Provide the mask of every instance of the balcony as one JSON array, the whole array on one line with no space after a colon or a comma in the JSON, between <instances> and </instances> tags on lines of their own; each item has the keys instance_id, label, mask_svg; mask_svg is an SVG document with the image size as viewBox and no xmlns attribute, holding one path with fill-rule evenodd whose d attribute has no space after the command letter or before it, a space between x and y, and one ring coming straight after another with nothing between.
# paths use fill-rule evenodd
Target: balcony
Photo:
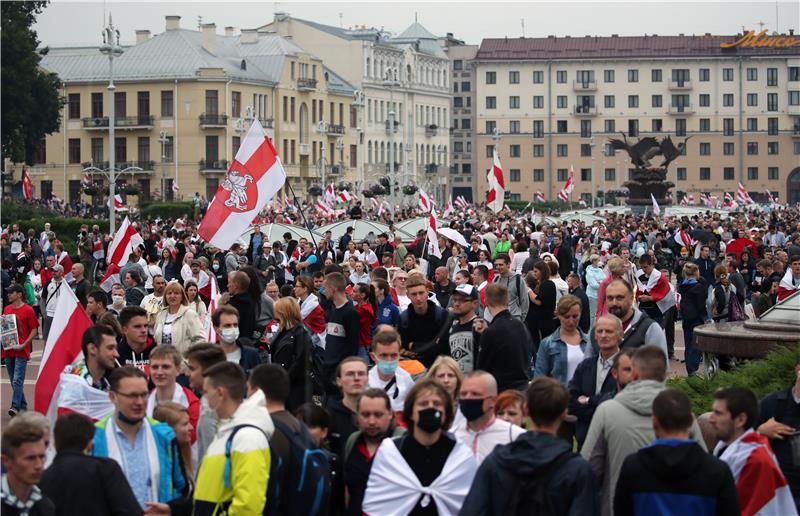
<instances>
[{"instance_id":1,"label":"balcony","mask_svg":"<svg viewBox=\"0 0 800 516\"><path fill-rule=\"evenodd\" d=\"M597 106L577 105L573 107L573 116L580 117L590 117L597 116L598 112Z\"/></svg>"},{"instance_id":2,"label":"balcony","mask_svg":"<svg viewBox=\"0 0 800 516\"><path fill-rule=\"evenodd\" d=\"M400 164L399 162L395 162L394 167L394 171L397 172L400 170ZM388 173L390 172L390 165L391 164L387 163L385 165L385 172Z\"/></svg>"},{"instance_id":3,"label":"balcony","mask_svg":"<svg viewBox=\"0 0 800 516\"><path fill-rule=\"evenodd\" d=\"M317 87L317 80L310 78L297 78L297 87L298 91L302 91L306 92L315 91Z\"/></svg>"},{"instance_id":4,"label":"balcony","mask_svg":"<svg viewBox=\"0 0 800 516\"><path fill-rule=\"evenodd\" d=\"M787 114L789 115L796 116L800 115L800 105L789 105L787 108Z\"/></svg>"},{"instance_id":5,"label":"balcony","mask_svg":"<svg viewBox=\"0 0 800 516\"><path fill-rule=\"evenodd\" d=\"M263 128L268 129L273 129L274 127L274 119L272 118L258 118L259 122L262 126Z\"/></svg>"},{"instance_id":6,"label":"balcony","mask_svg":"<svg viewBox=\"0 0 800 516\"><path fill-rule=\"evenodd\" d=\"M438 172L438 165L434 163L428 163L430 164L426 164L424 170L425 170L425 174L437 174Z\"/></svg>"},{"instance_id":7,"label":"balcony","mask_svg":"<svg viewBox=\"0 0 800 516\"><path fill-rule=\"evenodd\" d=\"M800 128L796 128L792 131L791 136L794 139L800 139Z\"/></svg>"},{"instance_id":8,"label":"balcony","mask_svg":"<svg viewBox=\"0 0 800 516\"><path fill-rule=\"evenodd\" d=\"M669 90L674 91L688 91L692 89L692 85L691 81L684 80L682 81L670 81L669 86Z\"/></svg>"},{"instance_id":9,"label":"balcony","mask_svg":"<svg viewBox=\"0 0 800 516\"><path fill-rule=\"evenodd\" d=\"M155 170L155 160L139 160L137 161L129 161L119 162L116 164L116 168L121 171L127 168L135 167L141 169L142 172L151 172Z\"/></svg>"},{"instance_id":10,"label":"balcony","mask_svg":"<svg viewBox=\"0 0 800 516\"><path fill-rule=\"evenodd\" d=\"M574 91L582 92L595 91L597 90L597 85L596 81L573 81L573 87Z\"/></svg>"},{"instance_id":11,"label":"balcony","mask_svg":"<svg viewBox=\"0 0 800 516\"><path fill-rule=\"evenodd\" d=\"M426 137L430 137L437 136L438 132L438 126L434 124L430 124L432 125L426 125L425 128L425 133Z\"/></svg>"},{"instance_id":12,"label":"balcony","mask_svg":"<svg viewBox=\"0 0 800 516\"><path fill-rule=\"evenodd\" d=\"M675 115L679 116L684 115L690 115L694 113L694 110L692 104L680 105L676 105L670 104L668 108L668 113L671 115Z\"/></svg>"},{"instance_id":13,"label":"balcony","mask_svg":"<svg viewBox=\"0 0 800 516\"><path fill-rule=\"evenodd\" d=\"M345 126L338 124L327 124L326 130L326 134L331 137L336 137L345 135Z\"/></svg>"},{"instance_id":14,"label":"balcony","mask_svg":"<svg viewBox=\"0 0 800 516\"><path fill-rule=\"evenodd\" d=\"M343 174L344 172L344 167L340 165L332 165L328 170L329 175L334 176L339 176Z\"/></svg>"},{"instance_id":15,"label":"balcony","mask_svg":"<svg viewBox=\"0 0 800 516\"><path fill-rule=\"evenodd\" d=\"M386 134L390 134L390 123L387 119L387 121L385 121L385 128ZM400 125L399 121L395 120L394 123L394 133L397 133Z\"/></svg>"},{"instance_id":16,"label":"balcony","mask_svg":"<svg viewBox=\"0 0 800 516\"><path fill-rule=\"evenodd\" d=\"M115 117L115 128L121 130L148 130L153 128L154 124L154 116L150 115L141 115L143 116L123 117ZM107 130L109 126L109 117L91 117L82 119L83 128L90 130Z\"/></svg>"},{"instance_id":17,"label":"balcony","mask_svg":"<svg viewBox=\"0 0 800 516\"><path fill-rule=\"evenodd\" d=\"M302 156L307 156L311 154L311 144L309 143L300 143L299 146L299 155Z\"/></svg>"},{"instance_id":18,"label":"balcony","mask_svg":"<svg viewBox=\"0 0 800 516\"><path fill-rule=\"evenodd\" d=\"M97 168L101 170L108 170L110 164L109 161L91 161L89 162L84 162L81 164L82 168L86 168L93 167Z\"/></svg>"},{"instance_id":19,"label":"balcony","mask_svg":"<svg viewBox=\"0 0 800 516\"><path fill-rule=\"evenodd\" d=\"M228 120L228 116L223 114L208 114L204 113L199 116L199 122L201 128L217 128L226 127Z\"/></svg>"},{"instance_id":20,"label":"balcony","mask_svg":"<svg viewBox=\"0 0 800 516\"><path fill-rule=\"evenodd\" d=\"M199 160L199 170L202 174L225 173L228 168L228 162L225 160L219 160L208 159L204 160Z\"/></svg>"}]
</instances>

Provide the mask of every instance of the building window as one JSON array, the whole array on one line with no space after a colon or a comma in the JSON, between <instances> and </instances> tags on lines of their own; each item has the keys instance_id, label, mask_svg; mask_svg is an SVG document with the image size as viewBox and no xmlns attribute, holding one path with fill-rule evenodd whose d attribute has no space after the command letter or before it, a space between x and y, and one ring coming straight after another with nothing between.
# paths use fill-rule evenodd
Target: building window
<instances>
[{"instance_id":1,"label":"building window","mask_svg":"<svg viewBox=\"0 0 800 516\"><path fill-rule=\"evenodd\" d=\"M520 78L519 71L509 71L509 84L519 84L520 80Z\"/></svg>"},{"instance_id":2,"label":"building window","mask_svg":"<svg viewBox=\"0 0 800 516\"><path fill-rule=\"evenodd\" d=\"M80 138L70 138L68 142L68 149L69 163L72 164L81 163L80 142Z\"/></svg>"},{"instance_id":3,"label":"building window","mask_svg":"<svg viewBox=\"0 0 800 516\"><path fill-rule=\"evenodd\" d=\"M778 180L779 178L779 171L778 167L768 167L768 180Z\"/></svg>"},{"instance_id":4,"label":"building window","mask_svg":"<svg viewBox=\"0 0 800 516\"><path fill-rule=\"evenodd\" d=\"M774 112L778 111L778 93L767 93L767 111Z\"/></svg>"},{"instance_id":5,"label":"building window","mask_svg":"<svg viewBox=\"0 0 800 516\"><path fill-rule=\"evenodd\" d=\"M777 118L772 117L768 118L768 134L771 135L778 135L779 133L779 127L778 118Z\"/></svg>"},{"instance_id":6,"label":"building window","mask_svg":"<svg viewBox=\"0 0 800 516\"><path fill-rule=\"evenodd\" d=\"M486 157L491 158L493 157L494 147L494 145L486 145Z\"/></svg>"},{"instance_id":7,"label":"building window","mask_svg":"<svg viewBox=\"0 0 800 516\"><path fill-rule=\"evenodd\" d=\"M757 81L758 79L758 72L757 68L747 68L746 73L746 77L747 81Z\"/></svg>"},{"instance_id":8,"label":"building window","mask_svg":"<svg viewBox=\"0 0 800 516\"><path fill-rule=\"evenodd\" d=\"M544 157L544 145L540 144L534 144L533 147L533 157Z\"/></svg>"},{"instance_id":9,"label":"building window","mask_svg":"<svg viewBox=\"0 0 800 516\"><path fill-rule=\"evenodd\" d=\"M557 108L567 108L568 106L568 97L566 96L560 95L558 96L557 97Z\"/></svg>"},{"instance_id":10,"label":"building window","mask_svg":"<svg viewBox=\"0 0 800 516\"><path fill-rule=\"evenodd\" d=\"M487 96L486 99L486 109L496 109L496 97L492 96Z\"/></svg>"},{"instance_id":11,"label":"building window","mask_svg":"<svg viewBox=\"0 0 800 516\"><path fill-rule=\"evenodd\" d=\"M685 181L687 176L687 172L685 167L677 167L676 172L676 174L677 180L681 181Z\"/></svg>"},{"instance_id":12,"label":"building window","mask_svg":"<svg viewBox=\"0 0 800 516\"><path fill-rule=\"evenodd\" d=\"M544 169L534 169L533 172L533 181L536 182L543 182L544 180Z\"/></svg>"},{"instance_id":13,"label":"building window","mask_svg":"<svg viewBox=\"0 0 800 516\"><path fill-rule=\"evenodd\" d=\"M723 170L723 179L727 181L735 179L734 178L734 168L732 167L724 167Z\"/></svg>"},{"instance_id":14,"label":"building window","mask_svg":"<svg viewBox=\"0 0 800 516\"><path fill-rule=\"evenodd\" d=\"M455 153L459 153L463 152L464 144L463 142L459 141L454 141L453 144L453 152Z\"/></svg>"},{"instance_id":15,"label":"building window","mask_svg":"<svg viewBox=\"0 0 800 516\"><path fill-rule=\"evenodd\" d=\"M651 103L653 108L659 108L663 106L663 100L662 95L652 95L651 99Z\"/></svg>"},{"instance_id":16,"label":"building window","mask_svg":"<svg viewBox=\"0 0 800 516\"><path fill-rule=\"evenodd\" d=\"M747 131L754 132L758 131L758 119L756 118L747 118Z\"/></svg>"},{"instance_id":17,"label":"building window","mask_svg":"<svg viewBox=\"0 0 800 516\"><path fill-rule=\"evenodd\" d=\"M455 108L459 108L463 107L463 98L461 97L454 97L453 102L453 107ZM370 122L371 120L371 110L370 112Z\"/></svg>"},{"instance_id":18,"label":"building window","mask_svg":"<svg viewBox=\"0 0 800 516\"><path fill-rule=\"evenodd\" d=\"M767 68L767 86L777 86L778 82L778 68ZM790 81L792 74L792 68L796 69L795 70L795 74L798 75L796 71L800 71L800 67L789 67L790 75Z\"/></svg>"},{"instance_id":19,"label":"building window","mask_svg":"<svg viewBox=\"0 0 800 516\"><path fill-rule=\"evenodd\" d=\"M521 174L519 169L510 169L510 181L513 182L520 182L521 180Z\"/></svg>"},{"instance_id":20,"label":"building window","mask_svg":"<svg viewBox=\"0 0 800 516\"><path fill-rule=\"evenodd\" d=\"M722 72L723 80L723 81L728 82L729 82L733 81L734 69L732 68L723 68Z\"/></svg>"},{"instance_id":21,"label":"building window","mask_svg":"<svg viewBox=\"0 0 800 516\"><path fill-rule=\"evenodd\" d=\"M93 163L99 163L103 161L103 154L104 138L91 138L91 159Z\"/></svg>"},{"instance_id":22,"label":"building window","mask_svg":"<svg viewBox=\"0 0 800 516\"><path fill-rule=\"evenodd\" d=\"M605 95L604 98L604 107L607 108L614 108L615 106L615 96L613 95Z\"/></svg>"},{"instance_id":23,"label":"building window","mask_svg":"<svg viewBox=\"0 0 800 516\"><path fill-rule=\"evenodd\" d=\"M723 154L726 155L734 155L735 153L735 144L732 142L724 142L723 145Z\"/></svg>"},{"instance_id":24,"label":"building window","mask_svg":"<svg viewBox=\"0 0 800 516\"><path fill-rule=\"evenodd\" d=\"M638 108L639 106L639 99L638 95L628 95L628 107L631 108Z\"/></svg>"},{"instance_id":25,"label":"building window","mask_svg":"<svg viewBox=\"0 0 800 516\"><path fill-rule=\"evenodd\" d=\"M486 134L493 134L496 128L496 122L494 121L487 121L485 122L486 130Z\"/></svg>"},{"instance_id":26,"label":"building window","mask_svg":"<svg viewBox=\"0 0 800 516\"><path fill-rule=\"evenodd\" d=\"M461 60L454 60L453 63L453 70L455 71L459 71L463 69L463 61Z\"/></svg>"},{"instance_id":27,"label":"building window","mask_svg":"<svg viewBox=\"0 0 800 516\"><path fill-rule=\"evenodd\" d=\"M218 161L219 157L219 147L218 143L219 139L216 135L212 136L208 134L205 138L205 155L207 161ZM284 140L284 157L288 160L288 149L286 149L286 140Z\"/></svg>"},{"instance_id":28,"label":"building window","mask_svg":"<svg viewBox=\"0 0 800 516\"><path fill-rule=\"evenodd\" d=\"M72 93L68 95L68 105L69 119L80 119L80 93Z\"/></svg>"},{"instance_id":29,"label":"building window","mask_svg":"<svg viewBox=\"0 0 800 516\"><path fill-rule=\"evenodd\" d=\"M568 177L568 169L562 168L561 169L557 169L557 181L562 182L562 181L566 181Z\"/></svg>"},{"instance_id":30,"label":"building window","mask_svg":"<svg viewBox=\"0 0 800 516\"><path fill-rule=\"evenodd\" d=\"M115 138L115 155L117 163L127 161L127 139L124 137Z\"/></svg>"},{"instance_id":31,"label":"building window","mask_svg":"<svg viewBox=\"0 0 800 516\"><path fill-rule=\"evenodd\" d=\"M533 120L533 138L544 138L544 120Z\"/></svg>"},{"instance_id":32,"label":"building window","mask_svg":"<svg viewBox=\"0 0 800 516\"><path fill-rule=\"evenodd\" d=\"M516 144L514 144L509 146L509 157L514 158L519 158L521 155L521 149L520 145Z\"/></svg>"},{"instance_id":33,"label":"building window","mask_svg":"<svg viewBox=\"0 0 800 516\"><path fill-rule=\"evenodd\" d=\"M710 132L710 119L706 118L701 118L699 121L699 131L702 132Z\"/></svg>"},{"instance_id":34,"label":"building window","mask_svg":"<svg viewBox=\"0 0 800 516\"><path fill-rule=\"evenodd\" d=\"M676 136L686 136L686 119L676 119L675 124L676 122L675 130Z\"/></svg>"},{"instance_id":35,"label":"building window","mask_svg":"<svg viewBox=\"0 0 800 516\"><path fill-rule=\"evenodd\" d=\"M662 70L660 69L653 69L651 72L651 82L662 82Z\"/></svg>"},{"instance_id":36,"label":"building window","mask_svg":"<svg viewBox=\"0 0 800 516\"><path fill-rule=\"evenodd\" d=\"M559 84L563 84L567 83L567 72L564 70L558 70L556 73L556 82Z\"/></svg>"},{"instance_id":37,"label":"building window","mask_svg":"<svg viewBox=\"0 0 800 516\"><path fill-rule=\"evenodd\" d=\"M789 91L789 105L792 106L796 106L800 105L800 90L791 90L793 91Z\"/></svg>"},{"instance_id":38,"label":"building window","mask_svg":"<svg viewBox=\"0 0 800 516\"><path fill-rule=\"evenodd\" d=\"M629 120L628 121L628 136L633 137L638 137L639 133L639 129L638 120L636 119L631 119Z\"/></svg>"},{"instance_id":39,"label":"building window","mask_svg":"<svg viewBox=\"0 0 800 516\"><path fill-rule=\"evenodd\" d=\"M723 132L724 136L733 136L734 132L734 118L723 118Z\"/></svg>"},{"instance_id":40,"label":"building window","mask_svg":"<svg viewBox=\"0 0 800 516\"><path fill-rule=\"evenodd\" d=\"M219 113L218 92L217 90L205 90L205 113L211 115L215 115Z\"/></svg>"},{"instance_id":41,"label":"building window","mask_svg":"<svg viewBox=\"0 0 800 516\"><path fill-rule=\"evenodd\" d=\"M543 79L544 75L543 71L533 71L533 75L532 80L533 78L533 84L543 84Z\"/></svg>"},{"instance_id":42,"label":"building window","mask_svg":"<svg viewBox=\"0 0 800 516\"><path fill-rule=\"evenodd\" d=\"M589 144L585 144L585 143L580 145L580 153L581 157L590 157L592 152L591 145Z\"/></svg>"},{"instance_id":43,"label":"building window","mask_svg":"<svg viewBox=\"0 0 800 516\"><path fill-rule=\"evenodd\" d=\"M611 69L607 70L604 70L604 82L607 83L614 83L615 81L615 70Z\"/></svg>"},{"instance_id":44,"label":"building window","mask_svg":"<svg viewBox=\"0 0 800 516\"><path fill-rule=\"evenodd\" d=\"M711 153L711 144L707 142L701 142L699 145L699 155L704 156L710 155Z\"/></svg>"},{"instance_id":45,"label":"building window","mask_svg":"<svg viewBox=\"0 0 800 516\"><path fill-rule=\"evenodd\" d=\"M568 131L568 125L566 120L557 120L557 132L560 134L566 134Z\"/></svg>"},{"instance_id":46,"label":"building window","mask_svg":"<svg viewBox=\"0 0 800 516\"><path fill-rule=\"evenodd\" d=\"M485 77L486 81L485 79L486 84L496 84L496 72L488 72L487 70Z\"/></svg>"},{"instance_id":47,"label":"building window","mask_svg":"<svg viewBox=\"0 0 800 516\"><path fill-rule=\"evenodd\" d=\"M616 151L612 146L611 144L607 143L603 145L603 155L608 156L614 156Z\"/></svg>"},{"instance_id":48,"label":"building window","mask_svg":"<svg viewBox=\"0 0 800 516\"><path fill-rule=\"evenodd\" d=\"M536 109L543 109L544 107L544 97L542 96L534 96L533 99L533 108Z\"/></svg>"},{"instance_id":49,"label":"building window","mask_svg":"<svg viewBox=\"0 0 800 516\"><path fill-rule=\"evenodd\" d=\"M173 97L173 90L161 90L161 118L171 118L174 116Z\"/></svg>"},{"instance_id":50,"label":"building window","mask_svg":"<svg viewBox=\"0 0 800 516\"><path fill-rule=\"evenodd\" d=\"M237 118L241 117L241 92L236 91L232 91L231 96L231 116Z\"/></svg>"},{"instance_id":51,"label":"building window","mask_svg":"<svg viewBox=\"0 0 800 516\"><path fill-rule=\"evenodd\" d=\"M702 82L709 82L710 80L710 69L706 68L703 68L699 69L699 81Z\"/></svg>"},{"instance_id":52,"label":"building window","mask_svg":"<svg viewBox=\"0 0 800 516\"><path fill-rule=\"evenodd\" d=\"M127 103L126 101L127 97L126 92L115 92L114 99L115 119L121 119L127 117Z\"/></svg>"},{"instance_id":53,"label":"building window","mask_svg":"<svg viewBox=\"0 0 800 516\"><path fill-rule=\"evenodd\" d=\"M140 119L145 118L150 116L150 105L149 101L150 99L148 91L144 91L140 92L137 92L137 114Z\"/></svg>"},{"instance_id":54,"label":"building window","mask_svg":"<svg viewBox=\"0 0 800 516\"><path fill-rule=\"evenodd\" d=\"M758 167L748 167L747 170L747 179L750 180L758 180Z\"/></svg>"},{"instance_id":55,"label":"building window","mask_svg":"<svg viewBox=\"0 0 800 516\"><path fill-rule=\"evenodd\" d=\"M461 84L461 91L464 92L470 92L471 90L471 82L467 81L462 81Z\"/></svg>"},{"instance_id":56,"label":"building window","mask_svg":"<svg viewBox=\"0 0 800 516\"><path fill-rule=\"evenodd\" d=\"M605 181L615 181L616 179L616 169L612 168L605 168L604 173Z\"/></svg>"},{"instance_id":57,"label":"building window","mask_svg":"<svg viewBox=\"0 0 800 516\"><path fill-rule=\"evenodd\" d=\"M139 162L150 162L150 137L138 137L137 144L137 154Z\"/></svg>"},{"instance_id":58,"label":"building window","mask_svg":"<svg viewBox=\"0 0 800 516\"><path fill-rule=\"evenodd\" d=\"M462 174L471 174L471 164L467 163L463 163L462 166Z\"/></svg>"},{"instance_id":59,"label":"building window","mask_svg":"<svg viewBox=\"0 0 800 516\"><path fill-rule=\"evenodd\" d=\"M734 95L732 94L723 94L723 106L726 107L733 107L734 105Z\"/></svg>"},{"instance_id":60,"label":"building window","mask_svg":"<svg viewBox=\"0 0 800 516\"><path fill-rule=\"evenodd\" d=\"M638 82L638 70L636 69L629 69L628 72L628 82L630 83L634 83Z\"/></svg>"},{"instance_id":61,"label":"building window","mask_svg":"<svg viewBox=\"0 0 800 516\"><path fill-rule=\"evenodd\" d=\"M560 157L567 157L568 155L568 144L557 144L557 156Z\"/></svg>"},{"instance_id":62,"label":"building window","mask_svg":"<svg viewBox=\"0 0 800 516\"><path fill-rule=\"evenodd\" d=\"M747 142L747 155L758 155L758 142Z\"/></svg>"},{"instance_id":63,"label":"building window","mask_svg":"<svg viewBox=\"0 0 800 516\"><path fill-rule=\"evenodd\" d=\"M103 93L91 93L91 118L99 118L103 117Z\"/></svg>"},{"instance_id":64,"label":"building window","mask_svg":"<svg viewBox=\"0 0 800 516\"><path fill-rule=\"evenodd\" d=\"M703 181L707 181L711 179L710 168L708 167L701 167L699 170L699 180Z\"/></svg>"},{"instance_id":65,"label":"building window","mask_svg":"<svg viewBox=\"0 0 800 516\"><path fill-rule=\"evenodd\" d=\"M241 145L241 137L237 136L233 136L231 139L232 152L232 156L236 156Z\"/></svg>"},{"instance_id":66,"label":"building window","mask_svg":"<svg viewBox=\"0 0 800 516\"><path fill-rule=\"evenodd\" d=\"M611 119L613 120L605 120L604 123L604 132L607 133L614 133L616 132L615 127L615 120Z\"/></svg>"},{"instance_id":67,"label":"building window","mask_svg":"<svg viewBox=\"0 0 800 516\"><path fill-rule=\"evenodd\" d=\"M799 141L795 141L793 146L794 154L795 155L800 155L800 143Z\"/></svg>"},{"instance_id":68,"label":"building window","mask_svg":"<svg viewBox=\"0 0 800 516\"><path fill-rule=\"evenodd\" d=\"M516 120L513 120L509 122L509 133L512 134L519 134L520 132L520 121Z\"/></svg>"},{"instance_id":69,"label":"building window","mask_svg":"<svg viewBox=\"0 0 800 516\"><path fill-rule=\"evenodd\" d=\"M592 124L591 120L581 120L580 126L581 134L581 138L590 138L592 135Z\"/></svg>"},{"instance_id":70,"label":"building window","mask_svg":"<svg viewBox=\"0 0 800 516\"><path fill-rule=\"evenodd\" d=\"M591 181L592 179L591 168L581 168L580 175L581 173L581 181Z\"/></svg>"},{"instance_id":71,"label":"building window","mask_svg":"<svg viewBox=\"0 0 800 516\"><path fill-rule=\"evenodd\" d=\"M518 96L510 96L509 99L509 109L519 109L520 107L520 97Z\"/></svg>"},{"instance_id":72,"label":"building window","mask_svg":"<svg viewBox=\"0 0 800 516\"><path fill-rule=\"evenodd\" d=\"M700 94L699 97L699 106L702 107L709 107L710 105L710 94Z\"/></svg>"},{"instance_id":73,"label":"building window","mask_svg":"<svg viewBox=\"0 0 800 516\"><path fill-rule=\"evenodd\" d=\"M174 149L173 136L167 136L167 140L163 145L163 162L170 163L174 162Z\"/></svg>"}]
</instances>

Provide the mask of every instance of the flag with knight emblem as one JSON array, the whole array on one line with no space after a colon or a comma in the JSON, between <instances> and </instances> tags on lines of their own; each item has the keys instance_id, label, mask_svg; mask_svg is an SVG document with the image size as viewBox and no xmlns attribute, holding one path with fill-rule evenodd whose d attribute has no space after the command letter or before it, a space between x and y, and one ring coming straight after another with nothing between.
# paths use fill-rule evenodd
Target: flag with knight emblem
<instances>
[{"instance_id":1,"label":"flag with knight emblem","mask_svg":"<svg viewBox=\"0 0 800 516\"><path fill-rule=\"evenodd\" d=\"M271 141L267 138L261 125L256 118L242 141L236 156L210 205L197 231L205 241L220 249L226 250L239 239L253 219L285 184L286 173Z\"/></svg>"}]
</instances>

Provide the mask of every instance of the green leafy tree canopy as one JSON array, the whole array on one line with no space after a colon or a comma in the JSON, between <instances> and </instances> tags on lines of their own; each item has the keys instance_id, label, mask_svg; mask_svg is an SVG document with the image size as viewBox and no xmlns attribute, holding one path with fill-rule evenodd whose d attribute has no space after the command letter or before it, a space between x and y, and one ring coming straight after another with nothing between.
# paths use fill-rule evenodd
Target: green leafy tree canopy
<instances>
[{"instance_id":1,"label":"green leafy tree canopy","mask_svg":"<svg viewBox=\"0 0 800 516\"><path fill-rule=\"evenodd\" d=\"M60 111L63 105L63 99L60 95L61 82L56 74L49 73L39 67L40 58L48 49L37 50L39 43L37 34L31 27L48 2L44 1L2 1L0 5L1 22L0 29L0 47L2 51L0 77L2 92L1 102L2 116L2 153L16 163L24 161L30 163L44 136L58 130L60 125Z\"/></svg>"}]
</instances>

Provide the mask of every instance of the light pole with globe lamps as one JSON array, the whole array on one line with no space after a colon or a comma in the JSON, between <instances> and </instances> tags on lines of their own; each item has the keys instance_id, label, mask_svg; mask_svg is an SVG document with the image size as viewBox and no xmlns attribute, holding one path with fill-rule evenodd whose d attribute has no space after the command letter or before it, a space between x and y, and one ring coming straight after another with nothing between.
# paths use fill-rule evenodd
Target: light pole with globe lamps
<instances>
[{"instance_id":1,"label":"light pole with globe lamps","mask_svg":"<svg viewBox=\"0 0 800 516\"><path fill-rule=\"evenodd\" d=\"M108 87L109 95L109 167L108 171L109 183L109 191L110 207L109 211L110 223L110 234L114 235L116 232L115 224L116 220L116 211L113 204L115 196L115 183L117 178L115 158L115 86L113 80L113 59L122 55L123 50L119 43L120 37L119 30L113 26L111 14L109 14L109 22L102 32L103 38L103 44L99 49L101 53L108 56L109 60L109 83Z\"/></svg>"}]
</instances>

